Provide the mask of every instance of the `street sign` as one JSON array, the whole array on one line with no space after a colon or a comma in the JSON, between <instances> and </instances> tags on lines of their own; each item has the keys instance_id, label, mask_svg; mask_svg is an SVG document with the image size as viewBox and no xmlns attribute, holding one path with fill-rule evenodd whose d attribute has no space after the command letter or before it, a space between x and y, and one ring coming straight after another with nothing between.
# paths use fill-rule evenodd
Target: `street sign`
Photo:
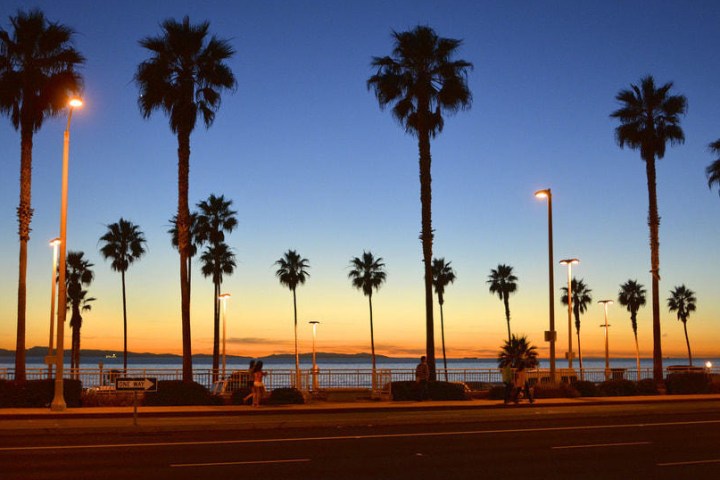
<instances>
[{"instance_id":1,"label":"street sign","mask_svg":"<svg viewBox=\"0 0 720 480\"><path fill-rule=\"evenodd\" d=\"M116 379L116 390L121 391L150 391L157 392L157 377L136 378L122 377Z\"/></svg>"}]
</instances>

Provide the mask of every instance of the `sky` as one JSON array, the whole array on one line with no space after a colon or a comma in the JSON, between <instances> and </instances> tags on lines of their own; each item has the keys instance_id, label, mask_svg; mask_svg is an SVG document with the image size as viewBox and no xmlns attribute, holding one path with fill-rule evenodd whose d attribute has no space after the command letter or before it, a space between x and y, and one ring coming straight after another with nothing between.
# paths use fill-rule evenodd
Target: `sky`
<instances>
[{"instance_id":1,"label":"sky","mask_svg":"<svg viewBox=\"0 0 720 480\"><path fill-rule=\"evenodd\" d=\"M372 57L391 54L393 33L428 24L441 36L464 40L457 56L475 65L468 78L473 108L447 117L444 131L432 141L434 255L452 261L458 280L446 290L444 310L446 351L449 357L494 357L507 335L503 303L488 291L487 276L500 263L512 265L519 281L510 303L512 333L523 334L547 357L548 301L547 204L532 195L538 189L553 189L554 259L580 258L572 273L591 287L593 299L582 319L583 355L604 355L603 299L616 299L620 284L635 278L648 290L648 304L638 315L640 355L652 356L646 175L638 152L619 148L614 140L616 93L649 74L688 98L689 110L682 123L687 142L668 149L658 168L663 355L684 357L686 350L682 325L665 306L670 289L682 283L697 293L697 308L686 325L695 358L720 356L720 304L717 275L720 258L720 196L708 188L704 170L715 159L706 146L720 137L720 52L720 3L709 1L536 1L164 1L44 1L8 0L0 8L0 26L10 29L9 17L21 8L40 7L49 19L74 28L74 46L86 57L84 107L72 114L67 248L84 252L94 264L93 308L83 316L82 347L122 351L121 278L99 254L99 238L120 216L138 224L146 236L148 253L127 272L128 349L137 352L181 352L179 261L166 230L177 207L177 142L162 111L142 119L133 74L148 54L137 41L159 34L162 20L189 15L192 23L209 20L211 33L230 42L237 53L227 62L238 80L237 90L226 93L211 129L199 124L191 136L190 205L216 194L232 199L239 226L227 239L237 257L237 272L224 280L223 291L231 294L226 315L229 355L258 355L293 352L293 308L291 292L276 281L274 262L292 248L309 260L311 278L297 290L300 351L312 349L311 321L318 321L317 346L320 351L353 353L370 351L368 301L347 279L350 258L369 250L386 261L387 283L372 297L377 354L412 357L424 353L425 331L417 143L378 103L366 86ZM32 204L34 210L28 265L27 347L48 345L52 255L48 242L58 235L62 141L66 116L48 119L34 138ZM15 349L17 313L18 245L16 211L19 195L20 136L5 116L0 121L0 335L0 348ZM194 353L212 352L213 288L194 263L191 335ZM635 355L629 313L616 302L609 310L611 356ZM554 265L558 359L567 345L567 315L559 300L567 269ZM440 358L440 318L436 301L436 346Z\"/></svg>"}]
</instances>

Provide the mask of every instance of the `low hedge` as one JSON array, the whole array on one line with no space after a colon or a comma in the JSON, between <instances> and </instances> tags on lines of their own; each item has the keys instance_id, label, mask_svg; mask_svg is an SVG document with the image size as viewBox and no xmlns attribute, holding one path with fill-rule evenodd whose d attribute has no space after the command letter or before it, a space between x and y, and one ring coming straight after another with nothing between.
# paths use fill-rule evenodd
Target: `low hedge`
<instances>
[{"instance_id":1,"label":"low hedge","mask_svg":"<svg viewBox=\"0 0 720 480\"><path fill-rule=\"evenodd\" d=\"M571 385L567 383L543 383L541 384L536 384L534 388L534 396L536 399L543 398L576 398L580 396L580 392Z\"/></svg>"},{"instance_id":2,"label":"low hedge","mask_svg":"<svg viewBox=\"0 0 720 480\"><path fill-rule=\"evenodd\" d=\"M710 389L710 383L709 376L704 373L672 373L667 376L666 380L667 394L698 394L709 393Z\"/></svg>"},{"instance_id":3,"label":"low hedge","mask_svg":"<svg viewBox=\"0 0 720 480\"><path fill-rule=\"evenodd\" d=\"M659 393L656 382L652 379L648 378L649 379L643 379L637 382L637 395L658 395Z\"/></svg>"},{"instance_id":4,"label":"low hedge","mask_svg":"<svg viewBox=\"0 0 720 480\"><path fill-rule=\"evenodd\" d=\"M252 404L252 399L248 399L247 403L243 399L251 393L251 388L243 387L233 391L230 398L230 404L235 405L248 405Z\"/></svg>"},{"instance_id":5,"label":"low hedge","mask_svg":"<svg viewBox=\"0 0 720 480\"><path fill-rule=\"evenodd\" d=\"M265 403L272 405L299 404L304 404L305 402L303 395L297 388L279 388L271 391L270 395L267 399Z\"/></svg>"},{"instance_id":6,"label":"low hedge","mask_svg":"<svg viewBox=\"0 0 720 480\"><path fill-rule=\"evenodd\" d=\"M50 379L44 380L30 380L25 382L5 381L0 381L0 407L5 408L38 408L49 407L54 397L54 380ZM81 406L81 401L82 383L78 380L64 379L63 390L65 400L67 407L77 407Z\"/></svg>"},{"instance_id":7,"label":"low hedge","mask_svg":"<svg viewBox=\"0 0 720 480\"><path fill-rule=\"evenodd\" d=\"M159 381L157 392L146 392L143 401L143 405L150 406L173 406L196 405L218 405L222 403L221 399L213 396L205 387L196 382L186 382L174 380L170 381Z\"/></svg>"},{"instance_id":8,"label":"low hedge","mask_svg":"<svg viewBox=\"0 0 720 480\"><path fill-rule=\"evenodd\" d=\"M134 396L133 392L121 391L99 392L91 390L87 390L82 393L81 397L82 407L117 407L132 406L134 403ZM139 393L138 404L142 403L139 396L143 393Z\"/></svg>"},{"instance_id":9,"label":"low hedge","mask_svg":"<svg viewBox=\"0 0 720 480\"><path fill-rule=\"evenodd\" d=\"M573 384L573 386L578 392L581 397L596 397L601 396L601 392L597 385L593 382L585 381L578 381Z\"/></svg>"},{"instance_id":10,"label":"low hedge","mask_svg":"<svg viewBox=\"0 0 720 480\"><path fill-rule=\"evenodd\" d=\"M622 379L624 380L609 380L601 383L599 389L602 395L607 397L620 396L632 396L637 395L637 386L635 382Z\"/></svg>"},{"instance_id":11,"label":"low hedge","mask_svg":"<svg viewBox=\"0 0 720 480\"><path fill-rule=\"evenodd\" d=\"M428 400L468 400L469 396L466 393L464 384L440 381L428 382ZM420 385L414 381L397 381L391 383L391 388L393 401L416 401L421 399L421 392Z\"/></svg>"}]
</instances>

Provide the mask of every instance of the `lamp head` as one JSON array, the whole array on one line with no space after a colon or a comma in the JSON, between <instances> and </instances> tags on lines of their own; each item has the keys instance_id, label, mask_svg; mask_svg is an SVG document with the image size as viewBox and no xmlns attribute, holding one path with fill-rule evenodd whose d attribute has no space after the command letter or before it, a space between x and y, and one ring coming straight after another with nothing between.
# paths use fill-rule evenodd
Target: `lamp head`
<instances>
[{"instance_id":1,"label":"lamp head","mask_svg":"<svg viewBox=\"0 0 720 480\"><path fill-rule=\"evenodd\" d=\"M223 300L225 300L231 296L231 294L229 293L224 293L220 295L219 294L218 299Z\"/></svg>"},{"instance_id":2,"label":"lamp head","mask_svg":"<svg viewBox=\"0 0 720 480\"><path fill-rule=\"evenodd\" d=\"M551 196L551 189L543 189L535 192L534 196L537 198L550 198Z\"/></svg>"},{"instance_id":3,"label":"lamp head","mask_svg":"<svg viewBox=\"0 0 720 480\"><path fill-rule=\"evenodd\" d=\"M565 259L560 261L559 263L563 265L572 265L580 263L578 262L580 261L576 258L571 258L573 259Z\"/></svg>"},{"instance_id":4,"label":"lamp head","mask_svg":"<svg viewBox=\"0 0 720 480\"><path fill-rule=\"evenodd\" d=\"M49 242L49 245L55 247L55 246L59 246L61 243L61 239L58 237L56 237Z\"/></svg>"},{"instance_id":5,"label":"lamp head","mask_svg":"<svg viewBox=\"0 0 720 480\"><path fill-rule=\"evenodd\" d=\"M80 98L76 97L74 97L69 100L68 105L72 108L78 108L83 106L83 102Z\"/></svg>"}]
</instances>

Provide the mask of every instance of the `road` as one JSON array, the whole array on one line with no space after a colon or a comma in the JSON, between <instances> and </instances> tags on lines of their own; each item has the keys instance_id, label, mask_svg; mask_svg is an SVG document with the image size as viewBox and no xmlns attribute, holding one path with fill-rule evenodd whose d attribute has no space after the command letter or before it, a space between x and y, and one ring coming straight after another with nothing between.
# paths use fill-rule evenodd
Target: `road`
<instances>
[{"instance_id":1,"label":"road","mask_svg":"<svg viewBox=\"0 0 720 480\"><path fill-rule=\"evenodd\" d=\"M176 430L167 426L174 419L163 419L163 424L147 420L137 428L68 429L56 428L0 437L0 477L4 479L238 479L242 478L275 479L674 479L720 478L720 402L685 403L679 404L554 407L510 407L506 409L428 411L356 412L350 414L274 415L258 417L185 420Z\"/></svg>"}]
</instances>

